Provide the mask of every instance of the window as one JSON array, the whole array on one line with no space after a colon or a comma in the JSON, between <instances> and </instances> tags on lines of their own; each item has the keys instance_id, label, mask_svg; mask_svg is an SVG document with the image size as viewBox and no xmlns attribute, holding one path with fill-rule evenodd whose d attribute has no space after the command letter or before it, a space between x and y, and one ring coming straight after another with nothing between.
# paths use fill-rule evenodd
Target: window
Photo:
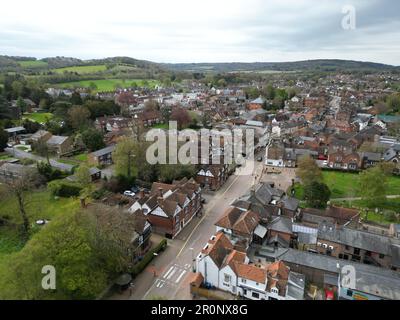
<instances>
[{"instance_id":1,"label":"window","mask_svg":"<svg viewBox=\"0 0 400 320\"><path fill-rule=\"evenodd\" d=\"M246 283L246 279L243 279L242 277L242 283Z\"/></svg>"},{"instance_id":2,"label":"window","mask_svg":"<svg viewBox=\"0 0 400 320\"><path fill-rule=\"evenodd\" d=\"M278 294L278 289L276 288L271 288L271 292L275 294Z\"/></svg>"},{"instance_id":3,"label":"window","mask_svg":"<svg viewBox=\"0 0 400 320\"><path fill-rule=\"evenodd\" d=\"M360 253L360 249L358 248L354 248L354 253L355 255L359 255Z\"/></svg>"},{"instance_id":4,"label":"window","mask_svg":"<svg viewBox=\"0 0 400 320\"><path fill-rule=\"evenodd\" d=\"M347 290L347 296L351 296L350 297L353 295L353 291L351 290Z\"/></svg>"},{"instance_id":5,"label":"window","mask_svg":"<svg viewBox=\"0 0 400 320\"><path fill-rule=\"evenodd\" d=\"M231 282L231 276L227 274L224 274L224 282L229 283Z\"/></svg>"},{"instance_id":6,"label":"window","mask_svg":"<svg viewBox=\"0 0 400 320\"><path fill-rule=\"evenodd\" d=\"M252 291L252 296L253 298L257 298L258 300L259 297L259 293L253 292Z\"/></svg>"},{"instance_id":7,"label":"window","mask_svg":"<svg viewBox=\"0 0 400 320\"><path fill-rule=\"evenodd\" d=\"M345 247L346 250L349 250L350 248L347 244Z\"/></svg>"},{"instance_id":8,"label":"window","mask_svg":"<svg viewBox=\"0 0 400 320\"><path fill-rule=\"evenodd\" d=\"M383 254L379 254L379 258L382 259L384 259L385 255Z\"/></svg>"}]
</instances>

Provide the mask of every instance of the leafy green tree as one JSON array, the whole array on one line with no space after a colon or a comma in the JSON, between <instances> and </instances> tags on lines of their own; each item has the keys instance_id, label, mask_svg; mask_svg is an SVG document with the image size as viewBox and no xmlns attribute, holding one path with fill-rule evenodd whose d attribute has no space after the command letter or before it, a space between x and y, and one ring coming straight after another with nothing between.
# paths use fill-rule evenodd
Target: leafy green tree
<instances>
[{"instance_id":1,"label":"leafy green tree","mask_svg":"<svg viewBox=\"0 0 400 320\"><path fill-rule=\"evenodd\" d=\"M296 171L297 176L301 179L303 185L309 185L313 182L322 182L323 178L321 170L314 159L307 155L306 155L299 158L298 163L297 162L298 167Z\"/></svg>"},{"instance_id":2,"label":"leafy green tree","mask_svg":"<svg viewBox=\"0 0 400 320\"><path fill-rule=\"evenodd\" d=\"M47 163L50 164L50 154L51 152L48 145L47 144L43 139L40 139L32 145L32 147L33 151L37 153L39 155L46 158Z\"/></svg>"},{"instance_id":3,"label":"leafy green tree","mask_svg":"<svg viewBox=\"0 0 400 320\"><path fill-rule=\"evenodd\" d=\"M88 126L89 122L90 112L86 107L82 106L72 106L68 111L68 118L72 128L79 130L82 130Z\"/></svg>"},{"instance_id":4,"label":"leafy green tree","mask_svg":"<svg viewBox=\"0 0 400 320\"><path fill-rule=\"evenodd\" d=\"M79 92L74 91L76 92L73 92L70 99L71 104L76 105L82 105L83 102L81 97L79 93Z\"/></svg>"},{"instance_id":5,"label":"leafy green tree","mask_svg":"<svg viewBox=\"0 0 400 320\"><path fill-rule=\"evenodd\" d=\"M381 166L376 166L363 171L360 174L360 192L362 199L365 203L367 208L372 209L376 208L382 205L386 201L387 189L387 175Z\"/></svg>"},{"instance_id":6,"label":"leafy green tree","mask_svg":"<svg viewBox=\"0 0 400 320\"><path fill-rule=\"evenodd\" d=\"M326 184L320 182L314 181L309 184L305 185L304 190L304 197L306 201L307 205L313 208L318 208L322 209L326 207L331 195L331 192Z\"/></svg>"},{"instance_id":7,"label":"leafy green tree","mask_svg":"<svg viewBox=\"0 0 400 320\"><path fill-rule=\"evenodd\" d=\"M7 146L8 138L8 134L4 129L4 128L0 126L0 149L1 153Z\"/></svg>"},{"instance_id":8,"label":"leafy green tree","mask_svg":"<svg viewBox=\"0 0 400 320\"><path fill-rule=\"evenodd\" d=\"M196 173L196 169L195 166L191 165L173 164L162 164L164 165L160 165L159 174L159 179L163 182L170 183L174 180L179 180L185 177L189 178L194 177Z\"/></svg>"},{"instance_id":9,"label":"leafy green tree","mask_svg":"<svg viewBox=\"0 0 400 320\"><path fill-rule=\"evenodd\" d=\"M89 168L87 165L83 164L79 166L80 167L76 170L75 174L77 181L82 187L87 188L91 185L91 181L92 182L90 173Z\"/></svg>"},{"instance_id":10,"label":"leafy green tree","mask_svg":"<svg viewBox=\"0 0 400 320\"><path fill-rule=\"evenodd\" d=\"M89 231L91 227L83 218L81 213L74 211L68 211L61 215L57 216L46 228L35 234L22 250L9 257L5 265L0 266L0 299L94 299L106 286L109 279L109 271L100 259L95 247L91 246ZM56 290L44 290L41 285L43 276L42 269L44 265L53 265L56 270Z\"/></svg>"},{"instance_id":11,"label":"leafy green tree","mask_svg":"<svg viewBox=\"0 0 400 320\"><path fill-rule=\"evenodd\" d=\"M17 107L19 107L21 111L21 113L25 113L27 111L26 109L27 105L25 101L21 98L23 97L19 97L17 100Z\"/></svg>"},{"instance_id":12,"label":"leafy green tree","mask_svg":"<svg viewBox=\"0 0 400 320\"><path fill-rule=\"evenodd\" d=\"M89 128L82 133L82 138L83 142L90 151L93 151L101 149L105 147L105 145L102 132L99 131L93 128Z\"/></svg>"},{"instance_id":13,"label":"leafy green tree","mask_svg":"<svg viewBox=\"0 0 400 320\"><path fill-rule=\"evenodd\" d=\"M138 149L137 147L138 145L136 141L130 137L123 137L117 144L115 149L113 153L113 159L115 163L115 170L117 175L125 176L129 178L136 177L137 171L134 160L135 154Z\"/></svg>"}]
</instances>

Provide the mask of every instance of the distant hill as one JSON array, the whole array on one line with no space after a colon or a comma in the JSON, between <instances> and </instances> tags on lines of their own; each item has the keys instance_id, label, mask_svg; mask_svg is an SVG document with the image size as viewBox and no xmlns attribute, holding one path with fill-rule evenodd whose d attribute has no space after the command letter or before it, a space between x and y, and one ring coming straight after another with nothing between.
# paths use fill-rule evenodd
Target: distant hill
<instances>
[{"instance_id":1,"label":"distant hill","mask_svg":"<svg viewBox=\"0 0 400 320\"><path fill-rule=\"evenodd\" d=\"M210 71L218 72L222 73L227 72L252 72L275 71L334 71L347 70L345 71L358 70L385 71L400 70L400 67L377 63L346 60L323 59L319 60L311 60L292 62L265 62L243 63L238 62L230 63L188 63L166 64L161 64L166 68L173 71L203 72Z\"/></svg>"},{"instance_id":2,"label":"distant hill","mask_svg":"<svg viewBox=\"0 0 400 320\"><path fill-rule=\"evenodd\" d=\"M291 62L265 62L243 63L239 62L229 63L175 63L177 64L158 63L126 57L112 57L101 59L82 60L70 57L50 57L39 60L33 57L0 56L0 72L17 72L24 73L35 72L46 72L52 69L80 66L101 65L107 65L109 70L120 65L119 71L125 67L127 72L132 72L136 68L136 72L158 74L168 71L177 72L205 72L209 71L222 73L233 72L265 72L274 71L279 72L302 71L372 71L400 71L400 67L377 63L345 60L326 59Z\"/></svg>"},{"instance_id":3,"label":"distant hill","mask_svg":"<svg viewBox=\"0 0 400 320\"><path fill-rule=\"evenodd\" d=\"M5 71L22 72L32 70L36 71L54 69L78 66L97 65L116 65L120 64L137 68L138 69L143 69L155 71L162 71L163 67L156 63L148 61L135 59L128 57L113 57L101 59L82 60L77 58L57 56L58 57L50 57L39 60L33 57L0 56L0 71Z\"/></svg>"}]
</instances>

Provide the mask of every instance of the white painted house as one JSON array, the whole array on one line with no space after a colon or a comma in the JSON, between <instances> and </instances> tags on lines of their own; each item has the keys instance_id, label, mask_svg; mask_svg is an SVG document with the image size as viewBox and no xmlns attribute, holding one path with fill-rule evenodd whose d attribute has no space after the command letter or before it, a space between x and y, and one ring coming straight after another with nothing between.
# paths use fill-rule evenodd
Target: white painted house
<instances>
[{"instance_id":1,"label":"white painted house","mask_svg":"<svg viewBox=\"0 0 400 320\"><path fill-rule=\"evenodd\" d=\"M246 253L235 250L229 239L225 236L223 232L218 232L214 237L213 235L196 258L196 269L203 277L205 284L244 298L255 300L293 300L302 299L304 291L304 276L297 274L291 273L288 267L283 262L279 261L266 265L258 265L250 263ZM290 292L302 292L293 297ZM294 285L297 290L290 290Z\"/></svg>"}]
</instances>

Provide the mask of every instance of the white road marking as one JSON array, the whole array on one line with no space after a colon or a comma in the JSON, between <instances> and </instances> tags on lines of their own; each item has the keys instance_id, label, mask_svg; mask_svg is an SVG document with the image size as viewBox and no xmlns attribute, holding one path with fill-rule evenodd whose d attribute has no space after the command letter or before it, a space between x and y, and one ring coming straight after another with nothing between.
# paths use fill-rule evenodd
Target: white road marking
<instances>
[{"instance_id":1,"label":"white road marking","mask_svg":"<svg viewBox=\"0 0 400 320\"><path fill-rule=\"evenodd\" d=\"M185 268L188 269L189 269L191 265L189 264L185 264Z\"/></svg>"},{"instance_id":2,"label":"white road marking","mask_svg":"<svg viewBox=\"0 0 400 320\"><path fill-rule=\"evenodd\" d=\"M177 270L177 269L174 265L173 269L174 268L172 272L168 275L167 280L168 280L174 275Z\"/></svg>"},{"instance_id":3,"label":"white road marking","mask_svg":"<svg viewBox=\"0 0 400 320\"><path fill-rule=\"evenodd\" d=\"M175 266L171 266L169 270L164 274L163 278L166 278L172 270L174 267Z\"/></svg>"},{"instance_id":4,"label":"white road marking","mask_svg":"<svg viewBox=\"0 0 400 320\"><path fill-rule=\"evenodd\" d=\"M178 283L186 272L188 271L184 270L183 270L181 274L179 276L175 282L176 283Z\"/></svg>"}]
</instances>

